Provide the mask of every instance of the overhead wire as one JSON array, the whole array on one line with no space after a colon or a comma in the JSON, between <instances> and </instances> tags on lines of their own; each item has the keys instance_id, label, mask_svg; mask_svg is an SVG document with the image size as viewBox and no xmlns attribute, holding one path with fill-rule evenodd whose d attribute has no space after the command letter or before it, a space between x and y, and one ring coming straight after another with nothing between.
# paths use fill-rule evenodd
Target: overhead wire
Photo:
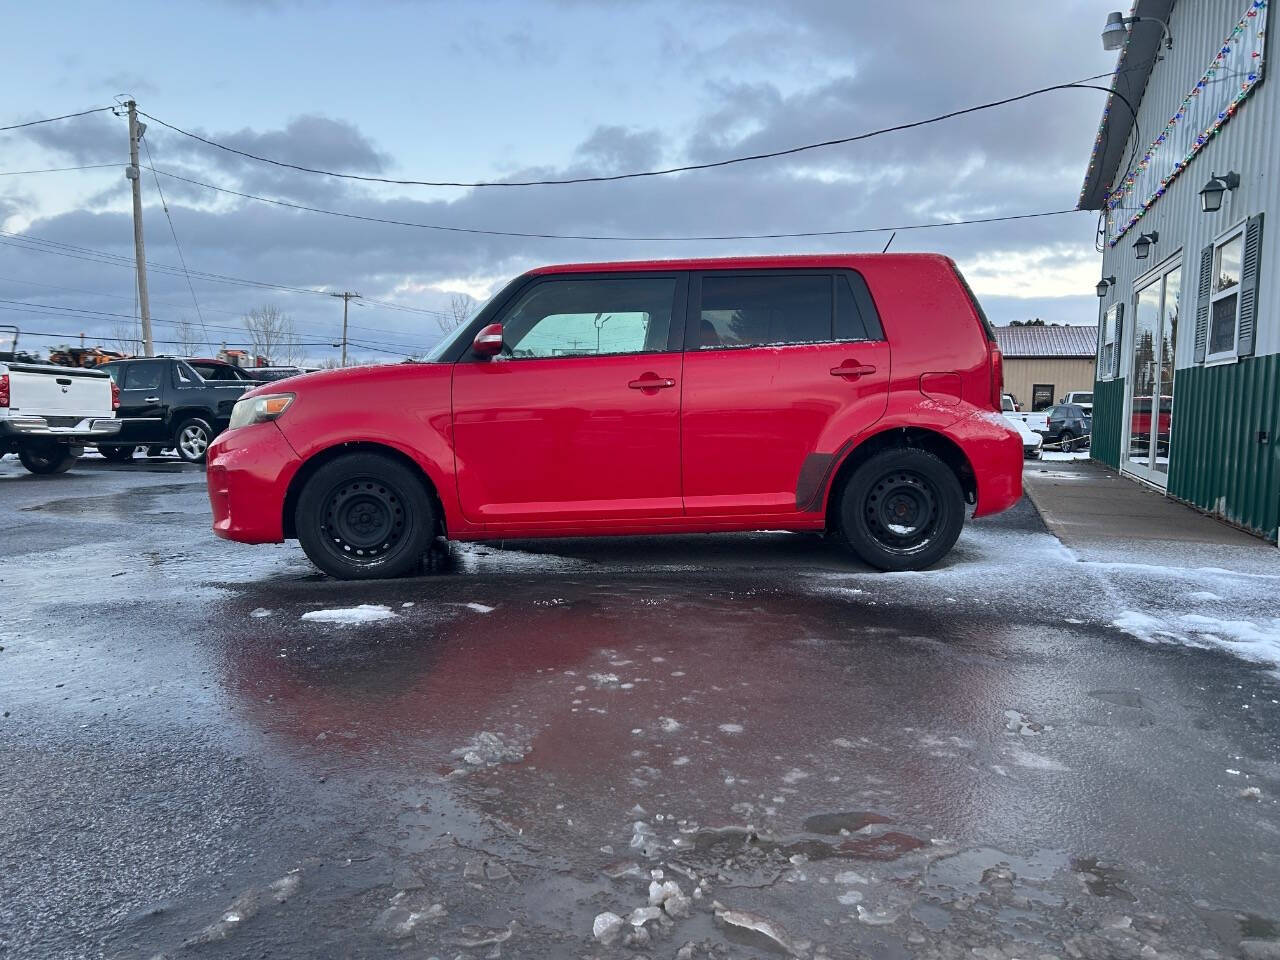
<instances>
[{"instance_id":1,"label":"overhead wire","mask_svg":"<svg viewBox=\"0 0 1280 960\"><path fill-rule=\"evenodd\" d=\"M30 127L83 116L91 114L113 110L112 106L104 106L58 116L18 123L4 126L0 126L0 132Z\"/></svg>"},{"instance_id":2,"label":"overhead wire","mask_svg":"<svg viewBox=\"0 0 1280 960\"><path fill-rule=\"evenodd\" d=\"M258 162L310 174L357 181L402 186L453 187L472 188L546 186L607 182L656 177L718 168L794 155L820 149L862 141L894 132L900 132L1013 103L1058 90L1087 88L1088 81L1110 77L1114 72L1107 72L1067 83L1055 84L913 121L892 125L853 135L713 161L622 173L574 177L521 180L497 180L399 179L329 170L297 164L248 152L182 128L143 111L138 114L179 134L223 151Z\"/></svg>"},{"instance_id":3,"label":"overhead wire","mask_svg":"<svg viewBox=\"0 0 1280 960\"><path fill-rule=\"evenodd\" d=\"M0 171L0 176L13 176L65 172L89 170L122 167L120 163L103 163L75 166L9 171Z\"/></svg>"}]
</instances>

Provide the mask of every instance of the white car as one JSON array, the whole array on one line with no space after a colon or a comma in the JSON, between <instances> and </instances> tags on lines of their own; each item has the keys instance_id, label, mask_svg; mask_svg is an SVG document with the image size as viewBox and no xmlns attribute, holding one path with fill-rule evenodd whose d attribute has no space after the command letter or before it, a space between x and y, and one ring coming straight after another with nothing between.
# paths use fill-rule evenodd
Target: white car
<instances>
[{"instance_id":1,"label":"white car","mask_svg":"<svg viewBox=\"0 0 1280 960\"><path fill-rule=\"evenodd\" d=\"M1032 430L1024 421L1010 417L1006 417L1017 431L1022 439L1024 450L1024 459L1042 459L1042 452L1043 439L1040 434Z\"/></svg>"},{"instance_id":2,"label":"white car","mask_svg":"<svg viewBox=\"0 0 1280 960\"><path fill-rule=\"evenodd\" d=\"M1048 430L1048 418L1046 412L1022 412L1009 394L1003 394L1002 399L1002 414L1012 422L1021 424L1033 431L1044 432Z\"/></svg>"}]
</instances>

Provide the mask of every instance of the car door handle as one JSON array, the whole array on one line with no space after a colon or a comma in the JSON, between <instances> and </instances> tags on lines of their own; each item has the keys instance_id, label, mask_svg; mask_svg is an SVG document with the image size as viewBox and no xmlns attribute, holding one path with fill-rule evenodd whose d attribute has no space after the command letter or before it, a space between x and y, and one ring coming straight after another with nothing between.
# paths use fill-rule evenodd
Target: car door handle
<instances>
[{"instance_id":1,"label":"car door handle","mask_svg":"<svg viewBox=\"0 0 1280 960\"><path fill-rule=\"evenodd\" d=\"M877 368L873 365L865 364L847 364L840 366L831 368L830 373L833 376L849 378L857 378L865 375L874 374Z\"/></svg>"},{"instance_id":2,"label":"car door handle","mask_svg":"<svg viewBox=\"0 0 1280 960\"><path fill-rule=\"evenodd\" d=\"M143 398L145 403L159 403L161 399L157 396Z\"/></svg>"},{"instance_id":3,"label":"car door handle","mask_svg":"<svg viewBox=\"0 0 1280 960\"><path fill-rule=\"evenodd\" d=\"M643 378L628 382L628 387L632 389L660 389L675 387L675 379L661 378L651 375L647 375Z\"/></svg>"}]
</instances>

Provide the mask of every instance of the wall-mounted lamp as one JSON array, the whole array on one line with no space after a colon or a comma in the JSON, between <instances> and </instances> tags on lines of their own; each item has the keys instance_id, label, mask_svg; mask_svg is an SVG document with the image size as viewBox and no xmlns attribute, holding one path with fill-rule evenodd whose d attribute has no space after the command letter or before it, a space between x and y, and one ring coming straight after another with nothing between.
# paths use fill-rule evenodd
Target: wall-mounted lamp
<instances>
[{"instance_id":1,"label":"wall-mounted lamp","mask_svg":"<svg viewBox=\"0 0 1280 960\"><path fill-rule=\"evenodd\" d=\"M1222 205L1224 193L1229 190L1234 191L1240 184L1239 173L1230 172L1221 176L1211 173L1211 178L1200 192L1202 203L1202 210L1207 213L1220 211Z\"/></svg>"},{"instance_id":2,"label":"wall-mounted lamp","mask_svg":"<svg viewBox=\"0 0 1280 960\"><path fill-rule=\"evenodd\" d=\"M1101 299L1106 297L1111 287L1115 285L1116 281L1116 276L1108 276L1101 278L1096 287L1097 296Z\"/></svg>"},{"instance_id":3,"label":"wall-mounted lamp","mask_svg":"<svg viewBox=\"0 0 1280 960\"><path fill-rule=\"evenodd\" d=\"M1152 245L1158 241L1158 232L1152 231L1153 232L1141 234L1134 245L1135 258L1139 260L1144 260L1148 258Z\"/></svg>"},{"instance_id":4,"label":"wall-mounted lamp","mask_svg":"<svg viewBox=\"0 0 1280 960\"><path fill-rule=\"evenodd\" d=\"M1154 22L1160 24L1164 35L1166 48L1172 50L1173 43L1171 34L1166 23L1156 18L1135 16L1126 18L1119 11L1109 13L1101 35L1104 50L1112 51L1122 49L1129 34L1129 28L1132 24L1142 21Z\"/></svg>"}]
</instances>

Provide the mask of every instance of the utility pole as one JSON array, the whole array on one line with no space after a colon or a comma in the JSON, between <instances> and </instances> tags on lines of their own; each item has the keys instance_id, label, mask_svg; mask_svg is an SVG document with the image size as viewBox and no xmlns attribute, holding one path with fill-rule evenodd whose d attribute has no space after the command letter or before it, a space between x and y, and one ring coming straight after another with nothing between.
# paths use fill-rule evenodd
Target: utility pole
<instances>
[{"instance_id":1,"label":"utility pole","mask_svg":"<svg viewBox=\"0 0 1280 960\"><path fill-rule=\"evenodd\" d=\"M146 124L140 124L137 119L136 102L130 98L125 104L128 112L130 165L126 170L126 177L131 181L132 193L134 237L138 293L144 351L145 356L154 357L154 350L147 283L142 211L141 184L138 143L146 129Z\"/></svg>"},{"instance_id":2,"label":"utility pole","mask_svg":"<svg viewBox=\"0 0 1280 960\"><path fill-rule=\"evenodd\" d=\"M330 293L330 295L334 297L343 299L344 303L343 314L343 323L341 345L341 366L345 367L347 363L348 327L348 313L349 303L351 299L358 299L362 297L359 293L352 292Z\"/></svg>"}]
</instances>

